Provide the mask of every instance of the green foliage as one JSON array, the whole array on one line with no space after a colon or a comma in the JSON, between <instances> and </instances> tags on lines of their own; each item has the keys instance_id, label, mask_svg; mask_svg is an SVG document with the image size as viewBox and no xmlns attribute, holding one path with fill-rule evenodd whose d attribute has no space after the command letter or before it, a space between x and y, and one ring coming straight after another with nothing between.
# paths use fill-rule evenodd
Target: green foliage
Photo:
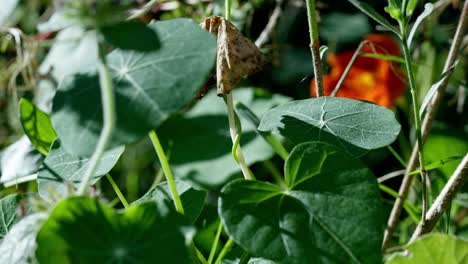
<instances>
[{"instance_id":1,"label":"green foliage","mask_svg":"<svg viewBox=\"0 0 468 264\"><path fill-rule=\"evenodd\" d=\"M38 108L28 100L23 97L20 101L20 118L23 129L25 133L35 148L40 152L45 155L47 155L51 146L57 135L52 125L49 115L48 115Z\"/></svg>"},{"instance_id":2,"label":"green foliage","mask_svg":"<svg viewBox=\"0 0 468 264\"><path fill-rule=\"evenodd\" d=\"M18 214L18 206L20 202L24 197L23 195L16 195L12 194L0 199L0 239L4 239L6 235L10 232L11 227L17 223L21 218Z\"/></svg>"},{"instance_id":3,"label":"green foliage","mask_svg":"<svg viewBox=\"0 0 468 264\"><path fill-rule=\"evenodd\" d=\"M381 258L380 247L381 243L383 218L379 193L377 183L371 172L356 159L327 144L319 143L305 143L295 147L286 161L285 169L286 191L266 182L238 180L232 182L223 188L219 203L219 212L227 232L240 245L251 254L284 263L342 263L346 262L359 263L377 263Z\"/></svg>"},{"instance_id":4,"label":"green foliage","mask_svg":"<svg viewBox=\"0 0 468 264\"><path fill-rule=\"evenodd\" d=\"M398 36L400 36L400 34L399 30L395 27L385 18L376 11L369 5L360 1L356 0L348 0L348 1L361 11L366 14L377 22L379 23L387 29L393 32Z\"/></svg>"},{"instance_id":5,"label":"green foliage","mask_svg":"<svg viewBox=\"0 0 468 264\"><path fill-rule=\"evenodd\" d=\"M38 192L45 200L52 200L56 198L63 198L70 194L74 187L78 186L89 164L90 159L85 157L80 157L66 152L59 140L56 140L53 145L51 151L44 161L38 175ZM107 151L101 158L99 165L91 182L93 184L97 181L114 167L124 150L124 147L120 147Z\"/></svg>"},{"instance_id":6,"label":"green foliage","mask_svg":"<svg viewBox=\"0 0 468 264\"><path fill-rule=\"evenodd\" d=\"M158 131L162 142L166 142L170 155L169 160L174 171L175 177L189 181L196 185L210 189L218 188L241 171L232 157L231 148L232 143L229 133L227 113L225 103L213 92L206 95L200 102L184 115L175 117L167 121ZM256 131L255 127L241 115L242 133L240 144L244 153L248 165L271 158L275 154L273 150ZM249 89L237 89L234 95L234 99L250 107L253 112L260 116L273 107L290 100L285 96L264 94L261 89Z\"/></svg>"},{"instance_id":7,"label":"green foliage","mask_svg":"<svg viewBox=\"0 0 468 264\"><path fill-rule=\"evenodd\" d=\"M153 263L155 259L165 263L189 263L189 256L181 226L183 220L168 206L158 206L151 202L135 205L120 213L95 199L82 197L76 197L61 201L51 213L49 217L40 230L37 237L37 247L36 256L41 264L54 263Z\"/></svg>"},{"instance_id":8,"label":"green foliage","mask_svg":"<svg viewBox=\"0 0 468 264\"><path fill-rule=\"evenodd\" d=\"M419 264L434 263L455 264L468 263L468 242L464 240L461 240L449 235L435 233L420 238L409 245L405 247L408 252L394 255L390 260L385 263L390 264Z\"/></svg>"},{"instance_id":9,"label":"green foliage","mask_svg":"<svg viewBox=\"0 0 468 264\"><path fill-rule=\"evenodd\" d=\"M184 206L185 216L191 223L195 222L199 216L204 206L207 195L207 193L203 191L194 189L188 184L182 181L176 181L176 188L179 195ZM166 206L168 204L173 204L173 198L171 194L169 185L165 182L158 185L153 189L149 191L139 199L132 204L140 204L145 202L152 201L156 203L160 207ZM175 210L174 206L171 207Z\"/></svg>"},{"instance_id":10,"label":"green foliage","mask_svg":"<svg viewBox=\"0 0 468 264\"><path fill-rule=\"evenodd\" d=\"M136 22L126 22L101 28L101 34L102 32L105 41L110 44L116 48L123 50L133 50L145 52L153 51L158 49L160 45L158 36L153 30L144 24ZM128 38L130 34L134 37ZM135 39L139 40L141 41L135 41Z\"/></svg>"},{"instance_id":11,"label":"green foliage","mask_svg":"<svg viewBox=\"0 0 468 264\"><path fill-rule=\"evenodd\" d=\"M396 138L400 131L400 126L396 120L393 112L385 108L370 103L342 98L326 97L322 97L315 99L309 99L290 102L279 106L267 112L260 123L259 130L264 131L272 131L280 134L289 139L296 144L308 141L316 141L327 142L343 149L353 155L362 155L369 150L376 149L391 144Z\"/></svg>"},{"instance_id":12,"label":"green foliage","mask_svg":"<svg viewBox=\"0 0 468 264\"><path fill-rule=\"evenodd\" d=\"M154 30L160 39L161 46L158 50L150 52L142 52L117 50L106 56L112 72L116 94L117 114L117 120L116 129L109 148L137 141L172 115L179 111L189 103L195 96L213 67L216 43L211 35L189 19L176 19L170 21L151 23L150 28ZM96 72L73 74L60 83L60 87L54 99L52 121L65 149L69 152L80 155L89 155L94 151L102 126L102 116L101 97L99 91L99 79ZM147 41L143 39L138 41Z\"/></svg>"}]
</instances>

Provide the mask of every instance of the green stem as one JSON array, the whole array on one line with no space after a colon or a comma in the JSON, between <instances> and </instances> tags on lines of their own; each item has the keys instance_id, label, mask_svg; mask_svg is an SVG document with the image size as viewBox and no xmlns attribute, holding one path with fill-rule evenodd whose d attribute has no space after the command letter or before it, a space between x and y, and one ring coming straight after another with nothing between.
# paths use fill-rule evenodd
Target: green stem
<instances>
[{"instance_id":1,"label":"green stem","mask_svg":"<svg viewBox=\"0 0 468 264\"><path fill-rule=\"evenodd\" d=\"M225 18L226 20L230 20L231 18L231 0L225 0Z\"/></svg>"},{"instance_id":2,"label":"green stem","mask_svg":"<svg viewBox=\"0 0 468 264\"><path fill-rule=\"evenodd\" d=\"M312 57L314 68L314 73L316 85L316 90L317 98L324 95L323 77L322 68L322 64L320 56L320 46L319 42L318 29L316 15L315 0L306 0L307 4L307 11L309 28L310 40L311 41L310 45Z\"/></svg>"},{"instance_id":3,"label":"green stem","mask_svg":"<svg viewBox=\"0 0 468 264\"><path fill-rule=\"evenodd\" d=\"M124 206L126 208L130 207L128 202L122 193L118 186L113 179L109 173L108 174L107 172L106 177L110 183L116 194L121 202Z\"/></svg>"},{"instance_id":4,"label":"green stem","mask_svg":"<svg viewBox=\"0 0 468 264\"><path fill-rule=\"evenodd\" d=\"M287 187L282 175L275 165L269 160L264 160L263 163L264 167L269 171L274 179L282 189L287 189Z\"/></svg>"},{"instance_id":5,"label":"green stem","mask_svg":"<svg viewBox=\"0 0 468 264\"><path fill-rule=\"evenodd\" d=\"M210 253L208 261L209 264L213 264L212 263L214 259L215 255L219 242L223 228L223 225L221 221L220 220L218 227L212 247L210 251Z\"/></svg>"},{"instance_id":6,"label":"green stem","mask_svg":"<svg viewBox=\"0 0 468 264\"><path fill-rule=\"evenodd\" d=\"M405 169L407 166L407 165L403 158L395 151L391 145L386 146L391 153L398 161Z\"/></svg>"},{"instance_id":7,"label":"green stem","mask_svg":"<svg viewBox=\"0 0 468 264\"><path fill-rule=\"evenodd\" d=\"M161 144L156 132L153 130L148 133L157 154L168 183L174 202L175 207L178 212L183 215L184 213L184 209L179 195L177 191L173 174L168 162L167 158Z\"/></svg>"},{"instance_id":8,"label":"green stem","mask_svg":"<svg viewBox=\"0 0 468 264\"><path fill-rule=\"evenodd\" d=\"M229 239L226 243L222 250L218 256L216 260L215 264L221 264L222 261L226 254L227 254L234 244L234 241L231 239Z\"/></svg>"},{"instance_id":9,"label":"green stem","mask_svg":"<svg viewBox=\"0 0 468 264\"><path fill-rule=\"evenodd\" d=\"M234 110L233 103L232 93L225 95L226 100L226 104L228 113L228 119L230 131L232 142L235 148L231 151L237 155L234 156L240 167L244 177L247 180L255 180L254 176L250 170L246 162L239 142L236 147L236 141L239 140L240 134L239 136L238 130L236 124L236 114Z\"/></svg>"},{"instance_id":10,"label":"green stem","mask_svg":"<svg viewBox=\"0 0 468 264\"><path fill-rule=\"evenodd\" d=\"M239 261L239 264L248 264L249 260L250 260L251 256L249 253L245 252L244 252Z\"/></svg>"},{"instance_id":11,"label":"green stem","mask_svg":"<svg viewBox=\"0 0 468 264\"><path fill-rule=\"evenodd\" d=\"M112 80L105 56L104 48L101 43L99 46L99 77L102 100L103 116L103 127L97 144L94 152L89 162L80 185L77 192L78 195L83 195L86 193L92 178L100 162L100 160L110 141L115 125L116 118L115 115L115 100Z\"/></svg>"},{"instance_id":12,"label":"green stem","mask_svg":"<svg viewBox=\"0 0 468 264\"><path fill-rule=\"evenodd\" d=\"M401 24L402 40L402 45L406 68L410 87L414 118L415 122L419 161L421 173L422 189L423 194L422 201L422 216L421 221L425 221L425 219L427 208L427 189L426 182L427 178L426 174L423 149L423 145L421 125L421 119L419 113L419 105L418 105L416 88L415 79L413 71L413 66L411 60L411 54L409 48L407 44L407 39L406 28L404 24Z\"/></svg>"}]
</instances>

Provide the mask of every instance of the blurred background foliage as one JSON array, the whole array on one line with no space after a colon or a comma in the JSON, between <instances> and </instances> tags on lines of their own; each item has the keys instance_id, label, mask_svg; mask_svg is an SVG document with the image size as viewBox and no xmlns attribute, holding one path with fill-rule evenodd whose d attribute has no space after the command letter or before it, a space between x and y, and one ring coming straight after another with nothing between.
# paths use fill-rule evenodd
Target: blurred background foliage
<instances>
[{"instance_id":1,"label":"blurred background foliage","mask_svg":"<svg viewBox=\"0 0 468 264\"><path fill-rule=\"evenodd\" d=\"M46 22L54 12L54 3L50 0L0 0L0 131L1 167L2 197L11 192L27 192L36 191L35 181L14 185L15 179L29 179L34 176L43 157L32 148L23 134L18 118L18 98L29 97L44 111L50 111L50 101L58 81L78 68L84 68L96 58L96 52L88 40L93 37L79 28L70 28L58 33L51 31L40 32L37 26ZM269 21L275 24L261 48L271 63L262 71L244 80L241 89L235 91L235 98L247 105L259 116L272 107L291 99L311 98L312 64L310 54L305 0L233 0L233 23L250 39L257 40ZM231 146L223 101L210 92L205 98L183 113L167 121L159 130L176 176L210 192L205 209L197 224L202 231L197 238L199 244L207 247L202 250L209 250L211 240L217 226L216 209L216 195L222 185L241 174L230 154ZM432 193L436 195L460 161L459 157L468 152L468 118L466 102L468 70L468 41L465 36L462 53L437 117L435 126L425 146L428 163L434 164L435 169L430 171ZM461 0L432 0L436 8L433 14L426 19L417 35L413 51L417 78L418 98L422 101L430 87L440 76L460 11ZM367 34L388 34L344 0L318 1L321 44L328 46L327 58L354 51ZM129 201L135 201L164 178L148 139L127 147L123 156L111 173ZM254 126L242 118L243 129L242 142L248 161L258 178L273 181L281 172L282 162L256 132ZM223 14L223 0L187 0L183 1L159 1L142 20L146 21L189 17L199 22L207 16ZM414 142L409 90L404 82L403 92L390 106L395 112L403 127L402 133L392 147L404 160L408 159ZM440 230L468 237L468 185L455 201ZM371 152L362 158L378 177L404 168L387 147ZM117 207L121 207L108 182L104 179L98 183L103 196ZM415 220L405 214L396 242L406 240ZM396 177L382 183L394 190L398 189L402 177ZM394 199L388 192L382 192L389 213ZM387 1L372 0L366 2L383 11ZM419 205L418 188L414 187L409 201ZM281 11L277 21L270 21L270 16L276 11ZM332 67L325 62L324 71L332 74ZM400 70L401 64L392 62L392 70ZM423 11L424 1L419 1L417 13ZM135 5L143 6L147 1L135 0ZM397 88L387 84L384 89L390 91ZM362 90L363 95L376 91ZM416 206L413 213L420 215ZM369 69L371 76L376 73Z\"/></svg>"}]
</instances>

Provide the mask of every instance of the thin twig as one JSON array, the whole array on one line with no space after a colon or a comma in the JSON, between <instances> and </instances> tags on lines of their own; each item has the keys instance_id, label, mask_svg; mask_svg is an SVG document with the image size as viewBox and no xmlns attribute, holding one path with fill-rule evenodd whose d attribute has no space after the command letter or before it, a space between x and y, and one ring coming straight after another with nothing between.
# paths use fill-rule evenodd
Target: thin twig
<instances>
[{"instance_id":1,"label":"thin twig","mask_svg":"<svg viewBox=\"0 0 468 264\"><path fill-rule=\"evenodd\" d=\"M399 176L404 175L405 171L406 170L396 170L398 171L394 171L387 174L378 178L378 183L381 183L388 180Z\"/></svg>"},{"instance_id":2,"label":"thin twig","mask_svg":"<svg viewBox=\"0 0 468 264\"><path fill-rule=\"evenodd\" d=\"M356 60L361 53L361 51L366 44L370 42L366 40L365 40L361 42L358 47L354 53L352 57L340 78L333 91L331 94L331 96L336 96L336 95L344 82L348 74Z\"/></svg>"},{"instance_id":3,"label":"thin twig","mask_svg":"<svg viewBox=\"0 0 468 264\"><path fill-rule=\"evenodd\" d=\"M149 12L150 12L154 5L160 2L161 1L156 0L152 0L146 4L140 9L136 10L129 18L128 16L128 20L131 20L139 18L143 16Z\"/></svg>"},{"instance_id":4,"label":"thin twig","mask_svg":"<svg viewBox=\"0 0 468 264\"><path fill-rule=\"evenodd\" d=\"M418 147L416 143L414 147L401 185L399 191L399 197L395 202L390 215L385 233L383 244L383 250L387 247L398 224L400 215L402 210L403 203L407 196L413 177L410 177L410 173L415 169L418 164ZM463 9L457 28L446 62L443 72L450 68L455 62L464 34L468 12L468 0L465 0ZM434 121L436 113L450 78L450 76L448 76L435 95L428 106L426 114L422 124L422 139L424 143L432 127L432 122Z\"/></svg>"},{"instance_id":5,"label":"thin twig","mask_svg":"<svg viewBox=\"0 0 468 264\"><path fill-rule=\"evenodd\" d=\"M453 199L464 183L466 178L468 174L468 154L466 154L464 158L446 184L438 196L429 210L427 214L423 225L421 221L419 225L418 225L411 238L410 243L420 236L430 232L436 225L443 214L450 206L450 204Z\"/></svg>"},{"instance_id":6,"label":"thin twig","mask_svg":"<svg viewBox=\"0 0 468 264\"><path fill-rule=\"evenodd\" d=\"M324 96L323 74L322 69L322 64L320 56L320 46L318 32L316 8L315 7L315 0L306 0L307 4L307 12L309 28L310 38L310 46L314 68L314 74L316 86L316 93L317 97Z\"/></svg>"},{"instance_id":7,"label":"thin twig","mask_svg":"<svg viewBox=\"0 0 468 264\"><path fill-rule=\"evenodd\" d=\"M255 45L259 48L260 48L269 41L270 37L274 30L281 15L282 11L282 5L284 1L285 0L277 0L276 2L276 6L272 13L267 24L255 42Z\"/></svg>"}]
</instances>

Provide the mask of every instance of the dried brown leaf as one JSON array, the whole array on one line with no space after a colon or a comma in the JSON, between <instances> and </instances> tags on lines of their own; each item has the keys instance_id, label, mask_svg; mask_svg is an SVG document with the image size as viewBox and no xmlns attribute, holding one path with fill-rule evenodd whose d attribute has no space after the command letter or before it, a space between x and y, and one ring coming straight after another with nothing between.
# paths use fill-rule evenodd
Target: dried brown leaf
<instances>
[{"instance_id":1,"label":"dried brown leaf","mask_svg":"<svg viewBox=\"0 0 468 264\"><path fill-rule=\"evenodd\" d=\"M266 60L260 51L251 40L243 36L239 30L230 22L222 17L217 16L213 16L206 19L201 23L201 27L217 36L217 60L216 69L217 91L218 95L221 96L230 93L243 77L259 71L266 64Z\"/></svg>"}]
</instances>

